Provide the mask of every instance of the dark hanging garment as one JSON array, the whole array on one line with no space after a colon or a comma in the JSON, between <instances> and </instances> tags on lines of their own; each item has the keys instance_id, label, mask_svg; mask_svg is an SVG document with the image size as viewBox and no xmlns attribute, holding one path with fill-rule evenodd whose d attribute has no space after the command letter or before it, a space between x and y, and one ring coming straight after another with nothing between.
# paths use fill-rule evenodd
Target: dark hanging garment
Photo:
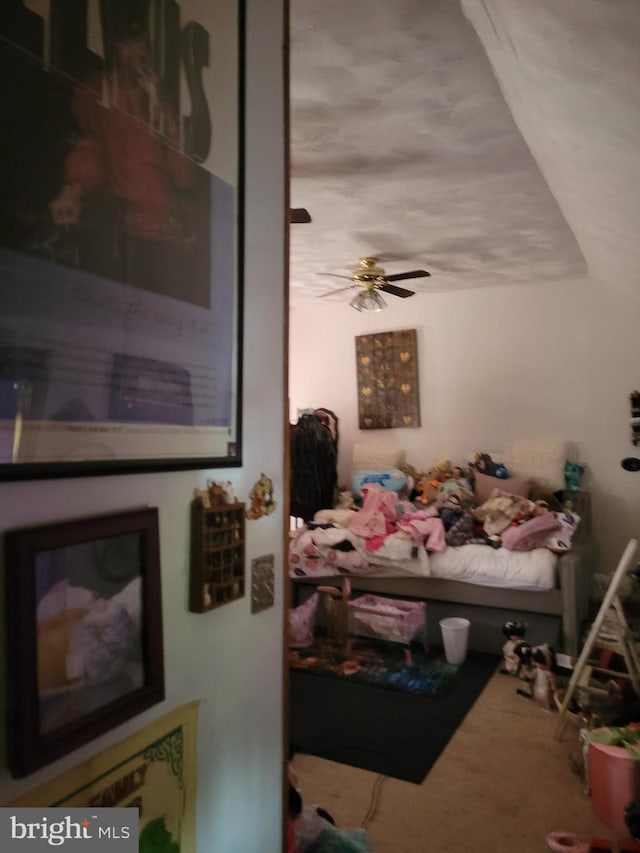
<instances>
[{"instance_id":1,"label":"dark hanging garment","mask_svg":"<svg viewBox=\"0 0 640 853\"><path fill-rule=\"evenodd\" d=\"M338 452L338 441L339 437L338 426L338 419L334 412L325 408L317 408L313 412L319 419L322 425L326 427L330 433L335 445L336 453L336 457Z\"/></svg>"},{"instance_id":2,"label":"dark hanging garment","mask_svg":"<svg viewBox=\"0 0 640 853\"><path fill-rule=\"evenodd\" d=\"M316 511L333 507L337 496L337 418L327 410L322 410L331 416L333 429L328 428L317 414L305 414L300 417L296 425L291 427L290 454L290 514L306 521L311 521Z\"/></svg>"}]
</instances>

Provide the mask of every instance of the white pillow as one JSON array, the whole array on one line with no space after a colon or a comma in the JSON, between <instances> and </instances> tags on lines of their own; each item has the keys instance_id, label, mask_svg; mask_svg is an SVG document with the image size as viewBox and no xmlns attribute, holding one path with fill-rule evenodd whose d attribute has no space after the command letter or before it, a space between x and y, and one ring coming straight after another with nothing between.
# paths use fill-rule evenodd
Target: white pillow
<instances>
[{"instance_id":1,"label":"white pillow","mask_svg":"<svg viewBox=\"0 0 640 853\"><path fill-rule=\"evenodd\" d=\"M564 469L570 450L569 442L565 440L525 440L515 443L510 451L506 463L511 477L530 477L535 480L537 485L552 491L562 490L565 486Z\"/></svg>"},{"instance_id":2,"label":"white pillow","mask_svg":"<svg viewBox=\"0 0 640 853\"><path fill-rule=\"evenodd\" d=\"M352 472L368 469L381 472L393 468L401 468L405 463L406 457L404 449L391 445L372 442L355 442L353 449Z\"/></svg>"}]
</instances>

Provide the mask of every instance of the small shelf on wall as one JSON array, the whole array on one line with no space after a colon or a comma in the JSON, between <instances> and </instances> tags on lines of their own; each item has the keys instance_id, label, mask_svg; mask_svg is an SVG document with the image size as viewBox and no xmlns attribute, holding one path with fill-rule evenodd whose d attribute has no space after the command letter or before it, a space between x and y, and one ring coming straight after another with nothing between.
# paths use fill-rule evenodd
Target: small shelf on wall
<instances>
[{"instance_id":1,"label":"small shelf on wall","mask_svg":"<svg viewBox=\"0 0 640 853\"><path fill-rule=\"evenodd\" d=\"M630 420L631 432L631 440L632 444L637 446L640 442L640 391L635 390L630 393L630 412L631 416Z\"/></svg>"},{"instance_id":2,"label":"small shelf on wall","mask_svg":"<svg viewBox=\"0 0 640 853\"><path fill-rule=\"evenodd\" d=\"M199 495L193 499L191 506L191 542L189 608L190 612L203 613L244 597L246 589L245 568L245 504L240 502L211 504Z\"/></svg>"}]
</instances>

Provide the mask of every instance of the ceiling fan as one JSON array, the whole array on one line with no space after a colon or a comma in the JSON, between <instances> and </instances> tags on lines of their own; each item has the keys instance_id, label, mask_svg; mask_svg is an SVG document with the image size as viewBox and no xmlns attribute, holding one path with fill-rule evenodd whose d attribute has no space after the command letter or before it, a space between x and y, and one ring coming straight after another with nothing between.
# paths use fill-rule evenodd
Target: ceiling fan
<instances>
[{"instance_id":1,"label":"ceiling fan","mask_svg":"<svg viewBox=\"0 0 640 853\"><path fill-rule=\"evenodd\" d=\"M289 221L293 224L303 224L312 222L311 217L307 209L303 208L291 208L290 211Z\"/></svg>"},{"instance_id":2,"label":"ceiling fan","mask_svg":"<svg viewBox=\"0 0 640 853\"><path fill-rule=\"evenodd\" d=\"M387 275L384 269L378 266L378 259L374 257L364 257L359 260L361 265L348 277L330 273L320 273L320 275L328 275L341 278L348 278L352 281L350 285L321 294L321 298L356 287L360 288L359 292L349 304L358 311L367 310L381 311L387 304L380 295L380 291L402 298L413 296L416 292L390 283L396 281L430 276L430 273L424 270L414 270L396 274Z\"/></svg>"}]
</instances>

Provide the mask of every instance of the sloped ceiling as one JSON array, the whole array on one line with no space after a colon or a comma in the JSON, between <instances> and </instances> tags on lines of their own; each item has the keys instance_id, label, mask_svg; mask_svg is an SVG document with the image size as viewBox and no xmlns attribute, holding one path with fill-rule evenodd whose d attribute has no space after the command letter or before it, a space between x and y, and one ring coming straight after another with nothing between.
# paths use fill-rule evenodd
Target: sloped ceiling
<instances>
[{"instance_id":1,"label":"sloped ceiling","mask_svg":"<svg viewBox=\"0 0 640 853\"><path fill-rule=\"evenodd\" d=\"M291 5L291 205L309 209L313 222L291 226L290 305L321 298L325 292L350 283L318 273L349 274L362 255L378 256L389 275L422 266L432 276L405 284L421 292L556 280L589 274L637 283L640 255L636 234L640 226L640 97L640 2L636 0L485 0L340 0L296 0ZM349 292L325 297L330 301L347 301Z\"/></svg>"}]
</instances>

